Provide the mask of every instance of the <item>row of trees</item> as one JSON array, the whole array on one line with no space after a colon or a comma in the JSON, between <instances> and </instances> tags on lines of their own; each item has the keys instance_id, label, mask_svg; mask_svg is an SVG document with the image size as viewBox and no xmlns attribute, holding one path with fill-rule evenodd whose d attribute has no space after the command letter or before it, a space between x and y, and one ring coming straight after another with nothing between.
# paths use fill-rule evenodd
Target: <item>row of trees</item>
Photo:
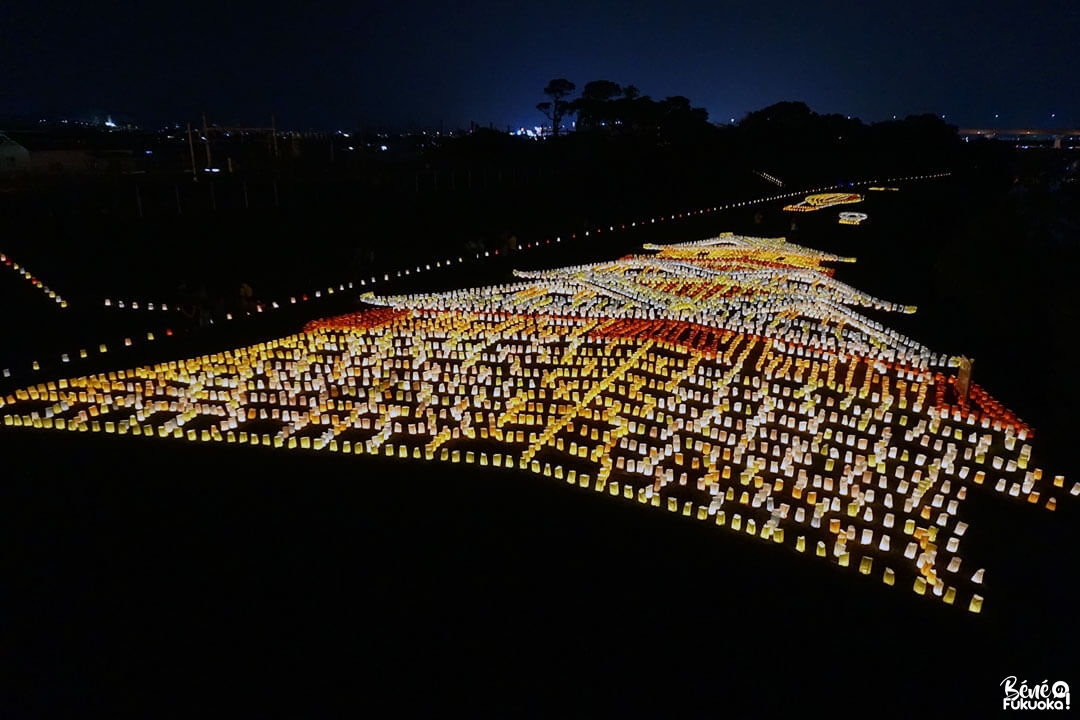
<instances>
[{"instance_id":1,"label":"row of trees","mask_svg":"<svg viewBox=\"0 0 1080 720\"><path fill-rule=\"evenodd\" d=\"M663 136L668 129L681 133L696 127L706 127L708 118L706 109L692 107L689 99L682 96L671 96L659 101L641 95L637 87L633 85L622 86L610 80L594 80L585 85L580 96L574 100L570 96L576 91L576 84L564 78L550 80L543 92L550 99L535 106L551 121L553 135L558 136L563 121L569 116L577 115L576 128L578 132L604 133L614 135Z\"/></svg>"},{"instance_id":2,"label":"row of trees","mask_svg":"<svg viewBox=\"0 0 1080 720\"><path fill-rule=\"evenodd\" d=\"M576 85L563 77L550 81L543 91L549 99L536 106L551 121L553 135L559 136L563 121L576 114L576 132L585 134L630 138L667 144L673 141L717 141L722 128L709 124L706 109L692 107L690 100L682 96L670 96L658 101L642 95L634 85L621 86L611 80L594 80L585 85L579 97L572 98ZM957 140L956 129L934 115L909 116L903 120L864 124L861 120L837 114L817 114L802 102L788 100L748 114L733 128L724 128L739 145L781 151L797 148L830 148L864 146L908 146L920 148L939 148L954 145Z\"/></svg>"}]
</instances>

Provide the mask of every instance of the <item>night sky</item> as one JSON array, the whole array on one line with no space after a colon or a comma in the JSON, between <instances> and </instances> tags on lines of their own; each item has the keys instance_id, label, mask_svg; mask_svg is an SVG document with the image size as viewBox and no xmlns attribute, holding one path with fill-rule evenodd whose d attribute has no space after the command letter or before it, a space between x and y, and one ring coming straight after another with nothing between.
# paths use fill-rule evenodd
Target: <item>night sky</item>
<instances>
[{"instance_id":1,"label":"night sky","mask_svg":"<svg viewBox=\"0 0 1080 720\"><path fill-rule=\"evenodd\" d=\"M581 87L594 78L635 85L653 99L680 94L709 111L710 120L721 123L782 100L802 100L817 112L846 114L870 122L929 111L963 127L1077 127L1080 123L1080 2L1065 0L951 2L906 0L888 5L876 2L781 2L777 0L688 2L502 2L270 3L242 0L220 3L77 2L46 0L0 1L0 113L88 119L106 114L147 125L197 119L202 111L221 124L265 125L274 111L280 126L307 128L458 128L474 122L499 128L539 125L544 117L534 109L548 80L564 76Z\"/></svg>"}]
</instances>

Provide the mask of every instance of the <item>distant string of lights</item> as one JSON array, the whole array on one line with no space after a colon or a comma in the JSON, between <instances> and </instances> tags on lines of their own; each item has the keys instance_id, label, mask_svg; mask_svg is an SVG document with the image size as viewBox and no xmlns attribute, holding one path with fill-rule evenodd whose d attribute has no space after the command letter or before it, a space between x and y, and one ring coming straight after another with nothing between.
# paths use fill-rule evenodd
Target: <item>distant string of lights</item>
<instances>
[{"instance_id":1,"label":"distant string of lights","mask_svg":"<svg viewBox=\"0 0 1080 720\"><path fill-rule=\"evenodd\" d=\"M606 232L617 232L666 221L681 219L787 199L802 195L825 192L844 185L839 184L834 186L817 188L767 196L755 199L665 215L634 221L608 225ZM464 255L456 258L447 258L372 275L357 282L362 287L368 287L417 274L454 266L465 263ZM291 295L287 303L283 300L260 304L255 312L280 308L286 304L295 304L322 297L323 289L317 289ZM107 299L103 302L105 307L136 310L141 307L152 310L156 307L167 310L168 303L141 302L137 300L115 301ZM520 244L509 252L522 252L552 245L553 238L549 236L543 240L532 241ZM940 173L890 178L884 182L904 182L947 177L952 173ZM478 260L500 256L500 250L476 252L473 259ZM582 237L603 233L606 228L600 226L582 233ZM864 186L881 181L875 179L848 184L852 186ZM354 282L337 284L337 290L354 289ZM335 286L331 285L324 289L327 295L333 295ZM563 243L563 236L555 235L554 243ZM227 320L233 320L242 316L229 313ZM576 232L568 236L570 240L577 240L579 236ZM897 188L881 188L876 186L871 189L895 190ZM243 316L253 316L252 311L246 311ZM835 195L849 197L848 193L839 193Z\"/></svg>"},{"instance_id":2,"label":"distant string of lights","mask_svg":"<svg viewBox=\"0 0 1080 720\"><path fill-rule=\"evenodd\" d=\"M783 187L785 183L778 178L764 171L759 170L755 170L753 173L770 183L779 187Z\"/></svg>"},{"instance_id":3,"label":"distant string of lights","mask_svg":"<svg viewBox=\"0 0 1080 720\"><path fill-rule=\"evenodd\" d=\"M231 322L279 309L285 306L311 302L331 296L336 292L374 287L409 276L457 266L465 263L465 255L432 261L373 275L367 279L331 284L326 287L292 294L289 298L256 303L253 310L223 313L224 321ZM822 193L844 186L867 186L873 183L897 183L949 177L949 172L870 180L778 194L705 208L657 216L627 223L609 224L606 229L601 226L579 233L572 233L565 239L574 240L605 232L618 232L645 226L788 199L809 194ZM111 311L120 310L128 312L181 313L183 308L173 303L126 298L105 298L101 306ZM523 252L563 243L562 234L540 240L520 243L515 252ZM124 339L122 344L111 343L115 347L134 347L134 336L154 340L154 332L148 328ZM62 364L84 359L94 355L84 348L74 352L68 352L61 355ZM500 251L496 249L474 253L474 260L488 259L500 256ZM12 378L11 368L4 368L0 373L0 377ZM99 355L104 353L109 343L98 343ZM36 360L30 364L33 371L40 371L40 363ZM175 332L170 328L166 332L170 337Z\"/></svg>"}]
</instances>

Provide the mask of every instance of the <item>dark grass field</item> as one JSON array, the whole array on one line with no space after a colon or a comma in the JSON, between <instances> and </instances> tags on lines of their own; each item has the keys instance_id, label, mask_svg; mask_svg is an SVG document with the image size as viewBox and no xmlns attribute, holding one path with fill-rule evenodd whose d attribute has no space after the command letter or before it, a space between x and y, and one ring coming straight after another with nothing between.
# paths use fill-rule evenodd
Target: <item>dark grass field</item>
<instances>
[{"instance_id":1,"label":"dark grass field","mask_svg":"<svg viewBox=\"0 0 1080 720\"><path fill-rule=\"evenodd\" d=\"M647 716L983 716L1001 710L1002 678L1076 682L1075 589L1078 499L1063 497L1056 514L974 490L960 510L969 524L967 561L987 566L984 611L976 615L745 536L528 474L436 464L138 438L0 428L0 717L235 717L372 715ZM795 232L777 206L767 207L758 223L749 209L502 258L395 284L393 292L504 281L510 268L583 262L630 252L644 242L703 238L726 229L771 236L859 257L858 264L838 266L838 279L888 299L921 306L916 316L881 319L939 350L976 357L975 379L1036 428L1035 461L1049 473L1080 479L1074 448L1076 394L1066 322L1077 306L1068 279L1076 249L1015 238L1024 228L1001 197L982 197L956 178L868 196L864 228L837 227L834 211L799 218ZM78 375L234 347L298 331L305 319L356 307L349 297L187 334L42 373ZM5 307L3 355L23 364L44 341L62 345L65 331L91 339L103 314L59 318L23 280L7 273L0 276ZM35 252L47 270L64 267L63 242ZM132 333L133 320L110 318L109 333Z\"/></svg>"}]
</instances>

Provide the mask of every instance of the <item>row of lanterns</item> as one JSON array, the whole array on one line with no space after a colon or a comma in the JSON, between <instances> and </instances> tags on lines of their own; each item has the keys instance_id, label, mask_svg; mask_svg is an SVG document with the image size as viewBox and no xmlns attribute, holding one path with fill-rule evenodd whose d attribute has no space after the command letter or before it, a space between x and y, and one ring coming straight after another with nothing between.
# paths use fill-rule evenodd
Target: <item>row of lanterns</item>
<instances>
[{"instance_id":1,"label":"row of lanterns","mask_svg":"<svg viewBox=\"0 0 1080 720\"><path fill-rule=\"evenodd\" d=\"M0 265L9 269L18 274L40 291L61 308L68 308L67 301L53 290L46 285L35 275L29 271L26 267L22 266L4 253L0 251Z\"/></svg>"}]
</instances>

